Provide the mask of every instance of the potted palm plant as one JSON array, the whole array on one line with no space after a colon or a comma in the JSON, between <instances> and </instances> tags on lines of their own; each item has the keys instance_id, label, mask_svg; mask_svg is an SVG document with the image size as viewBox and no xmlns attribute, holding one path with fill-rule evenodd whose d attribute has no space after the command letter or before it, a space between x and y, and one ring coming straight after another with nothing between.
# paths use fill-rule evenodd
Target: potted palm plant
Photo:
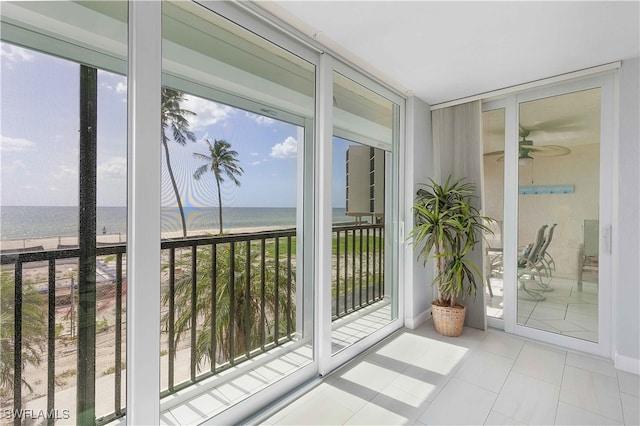
<instances>
[{"instance_id":1,"label":"potted palm plant","mask_svg":"<svg viewBox=\"0 0 640 426\"><path fill-rule=\"evenodd\" d=\"M453 181L450 175L442 186L431 179L430 183L419 189L413 206L415 217L415 226L410 235L418 250L418 257L426 263L429 258L434 258L436 267L436 276L432 284L438 288L438 298L432 302L432 314L435 327L438 333L448 336L459 336L462 332L467 307L459 303L465 296L476 295L478 282L483 283L479 268L471 261L465 257L484 237L484 233L493 233L487 225L494 220L483 216L471 203L476 186L464 179Z\"/></svg>"}]
</instances>

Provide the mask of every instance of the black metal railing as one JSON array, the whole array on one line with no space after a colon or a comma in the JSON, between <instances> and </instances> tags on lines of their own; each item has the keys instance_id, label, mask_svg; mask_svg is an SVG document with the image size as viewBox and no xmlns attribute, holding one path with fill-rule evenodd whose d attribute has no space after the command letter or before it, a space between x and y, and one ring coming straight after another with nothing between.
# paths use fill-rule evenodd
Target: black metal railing
<instances>
[{"instance_id":1,"label":"black metal railing","mask_svg":"<svg viewBox=\"0 0 640 426\"><path fill-rule=\"evenodd\" d=\"M13 359L13 370L3 379L12 382L13 392L13 422L17 425L22 424L24 415L46 416L48 424L52 425L57 420L66 418L71 408L56 406L56 391L68 377L76 376L76 370L56 371L56 349L60 346L77 346L73 312L77 312L77 302L74 297L78 287L73 278L65 275L70 264L77 264L79 248L69 249L33 251L10 254L3 253L0 257L2 268L2 290L6 291L13 283L13 334L2 333L2 350L10 348L11 354L2 355ZM115 256L116 272L112 279L97 280L98 304L110 299L114 299L115 323L112 327L114 349L112 366L107 371L114 376L115 390L112 413L101 420L108 421L123 415L122 398L123 337L123 285L125 281L122 268L126 245L96 247L97 257ZM23 389L30 389L34 385L24 373L28 367L39 367L46 353L46 407L40 407L25 414L23 402ZM38 288L25 279L25 271L34 269L46 269L46 286ZM62 333L60 310L67 311L66 316L71 323L68 334ZM46 319L46 327L40 330L37 311ZM5 298L8 294L2 294L4 309L9 302ZM42 369L32 368L31 373ZM3 395L3 403L8 402Z\"/></svg>"},{"instance_id":2,"label":"black metal railing","mask_svg":"<svg viewBox=\"0 0 640 426\"><path fill-rule=\"evenodd\" d=\"M166 396L292 340L295 336L296 282L296 229L162 241L161 319L162 345L160 356L164 358L161 396ZM73 371L56 371L56 350L63 345L77 348L74 333L74 311L78 305L74 298L76 287L68 265L77 263L79 248L65 248L58 250L24 251L1 255L3 290L7 283L12 284L14 321L12 336L3 336L2 349L12 347L13 413L25 408L23 390L31 387L24 369L32 371L46 360L46 391L46 413L60 414L61 410L70 409L56 404L56 396L66 379L75 375ZM109 347L111 362L96 362L95 377L112 376L115 392L113 396L101 395L102 389L96 389L96 399L113 401L110 409L96 411L96 423L102 424L124 415L123 371L126 367L124 356L126 321L126 244L100 245L96 248L97 269L101 277L96 280L96 317L92 326L101 328L95 344ZM337 319L384 298L384 229L382 225L365 224L333 227L333 318ZM46 312L46 329L34 336L25 314L34 308L29 303L35 303L40 312ZM32 270L46 270L46 285L34 286ZM69 331L64 332L60 321L70 321ZM11 405L11 396L3 395L3 405ZM109 308L109 319L97 320ZM105 358L104 351L96 349L97 357ZM20 417L14 417L14 424L20 424ZM26 296L38 293L41 299ZM76 384L85 378L75 376ZM39 351L39 356L33 358L33 351Z\"/></svg>"},{"instance_id":3,"label":"black metal railing","mask_svg":"<svg viewBox=\"0 0 640 426\"><path fill-rule=\"evenodd\" d=\"M363 308L384 298L384 226L380 224L366 224L360 225L334 226L333 252L332 319L336 319Z\"/></svg>"},{"instance_id":4,"label":"black metal railing","mask_svg":"<svg viewBox=\"0 0 640 426\"><path fill-rule=\"evenodd\" d=\"M295 287L294 244L296 233L295 229L163 241L161 246L164 258L168 259L166 271L168 287L163 292L162 332L165 341L168 367L163 382L162 396L168 395L214 375L230 367L291 340L294 334L295 300ZM183 362L188 357L189 369L181 374L176 369L176 363Z\"/></svg>"}]
</instances>

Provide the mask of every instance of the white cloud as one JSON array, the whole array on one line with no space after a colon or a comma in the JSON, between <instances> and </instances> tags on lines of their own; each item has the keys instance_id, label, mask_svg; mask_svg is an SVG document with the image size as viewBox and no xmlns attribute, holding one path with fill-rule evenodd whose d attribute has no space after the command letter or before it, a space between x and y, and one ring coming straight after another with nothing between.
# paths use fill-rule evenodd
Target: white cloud
<instances>
[{"instance_id":1,"label":"white cloud","mask_svg":"<svg viewBox=\"0 0 640 426\"><path fill-rule=\"evenodd\" d=\"M196 97L189 95L185 95L186 102L182 102L181 107L185 109L193 112L197 115L188 117L190 123L192 128L195 129L202 128L226 120L231 114L235 113L235 109L229 106L218 104L212 101Z\"/></svg>"},{"instance_id":2,"label":"white cloud","mask_svg":"<svg viewBox=\"0 0 640 426\"><path fill-rule=\"evenodd\" d=\"M34 55L27 50L23 48L9 44L1 43L0 46L0 56L10 61L15 63L20 62L30 62L34 60Z\"/></svg>"},{"instance_id":3,"label":"white cloud","mask_svg":"<svg viewBox=\"0 0 640 426\"><path fill-rule=\"evenodd\" d=\"M249 112L245 112L245 116L248 118L252 119L258 123L259 124L263 124L268 125L273 124L275 120L269 117L255 114Z\"/></svg>"},{"instance_id":4,"label":"white cloud","mask_svg":"<svg viewBox=\"0 0 640 426\"><path fill-rule=\"evenodd\" d=\"M98 179L117 179L126 178L127 170L127 163L126 158L122 157L112 157L106 162L101 164L97 167Z\"/></svg>"},{"instance_id":5,"label":"white cloud","mask_svg":"<svg viewBox=\"0 0 640 426\"><path fill-rule=\"evenodd\" d=\"M29 150L34 148L36 144L33 142L26 139L20 138L13 138L6 136L0 135L0 151L5 152L13 152L24 151Z\"/></svg>"},{"instance_id":6,"label":"white cloud","mask_svg":"<svg viewBox=\"0 0 640 426\"><path fill-rule=\"evenodd\" d=\"M255 166L260 164L263 162L261 161L255 161L250 163L251 166Z\"/></svg>"},{"instance_id":7,"label":"white cloud","mask_svg":"<svg viewBox=\"0 0 640 426\"><path fill-rule=\"evenodd\" d=\"M126 93L127 89L127 84L122 82L118 82L116 86L116 92L119 93Z\"/></svg>"},{"instance_id":8,"label":"white cloud","mask_svg":"<svg viewBox=\"0 0 640 426\"><path fill-rule=\"evenodd\" d=\"M113 90L113 87L109 84L105 82L104 82L99 85L103 88L106 88L108 90Z\"/></svg>"},{"instance_id":9,"label":"white cloud","mask_svg":"<svg viewBox=\"0 0 640 426\"><path fill-rule=\"evenodd\" d=\"M292 137L287 137L283 142L273 145L271 151L270 156L283 159L286 158L295 158L297 155L297 141Z\"/></svg>"},{"instance_id":10,"label":"white cloud","mask_svg":"<svg viewBox=\"0 0 640 426\"><path fill-rule=\"evenodd\" d=\"M58 166L58 172L56 173L52 173L54 178L59 180L72 177L76 177L78 174L77 170L67 166L62 165Z\"/></svg>"},{"instance_id":11,"label":"white cloud","mask_svg":"<svg viewBox=\"0 0 640 426\"><path fill-rule=\"evenodd\" d=\"M20 171L25 171L25 174L28 174L26 166L22 160L14 160L8 167L4 167L3 170L9 173L14 173Z\"/></svg>"},{"instance_id":12,"label":"white cloud","mask_svg":"<svg viewBox=\"0 0 640 426\"><path fill-rule=\"evenodd\" d=\"M257 152L252 152L251 151L250 156L258 156L261 155Z\"/></svg>"}]
</instances>

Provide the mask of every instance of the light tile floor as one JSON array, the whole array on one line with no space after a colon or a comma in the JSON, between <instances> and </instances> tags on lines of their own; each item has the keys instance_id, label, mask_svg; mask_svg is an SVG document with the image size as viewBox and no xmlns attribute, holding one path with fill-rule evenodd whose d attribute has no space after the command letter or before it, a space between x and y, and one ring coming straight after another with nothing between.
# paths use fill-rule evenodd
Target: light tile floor
<instances>
[{"instance_id":1,"label":"light tile floor","mask_svg":"<svg viewBox=\"0 0 640 426\"><path fill-rule=\"evenodd\" d=\"M404 330L392 336L348 365L328 376L317 386L262 422L269 425L340 424L443 424L540 425L559 424L640 425L640 384L638 376L614 369L612 361L566 350L513 336L496 330L482 331L466 328L459 338L449 338L438 335L429 321L414 331Z\"/></svg>"},{"instance_id":2,"label":"light tile floor","mask_svg":"<svg viewBox=\"0 0 640 426\"><path fill-rule=\"evenodd\" d=\"M597 283L584 281L582 290L578 291L577 280L554 277L549 284L554 291L540 293L545 296L545 300L537 301L520 289L518 293L518 323L534 328L587 340L597 341L598 323L598 298ZM502 318L503 312L503 282L501 278L491 277L492 298L487 291L486 295L487 305L487 315L497 318ZM530 283L529 287L532 291L540 288Z\"/></svg>"},{"instance_id":3,"label":"light tile floor","mask_svg":"<svg viewBox=\"0 0 640 426\"><path fill-rule=\"evenodd\" d=\"M387 300L382 300L360 310L332 322L332 353L338 352L387 325L392 319L391 303Z\"/></svg>"},{"instance_id":4,"label":"light tile floor","mask_svg":"<svg viewBox=\"0 0 640 426\"><path fill-rule=\"evenodd\" d=\"M162 400L161 424L174 425L197 424L216 415L239 401L247 398L311 362L313 358L313 350L310 344L294 342L273 350L261 356L240 364L231 370L220 374L201 386L187 388ZM332 325L332 347L337 351L352 344L387 324L391 318L391 304L387 301L383 300L335 321Z\"/></svg>"}]
</instances>

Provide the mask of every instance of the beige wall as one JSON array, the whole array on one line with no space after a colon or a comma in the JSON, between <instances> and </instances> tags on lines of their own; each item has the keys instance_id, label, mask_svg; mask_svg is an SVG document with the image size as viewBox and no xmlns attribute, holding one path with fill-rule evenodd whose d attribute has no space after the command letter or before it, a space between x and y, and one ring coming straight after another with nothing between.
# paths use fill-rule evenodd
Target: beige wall
<instances>
[{"instance_id":1,"label":"beige wall","mask_svg":"<svg viewBox=\"0 0 640 426\"><path fill-rule=\"evenodd\" d=\"M556 262L556 276L576 278L578 268L578 254L580 246L583 242L583 225L585 219L598 219L599 177L599 144L571 146L571 154L559 157L536 158L531 164L519 166L519 186L540 185L575 185L574 194L519 195L519 226L518 245L523 246L535 240L537 230L541 225L557 223L553 238L548 250ZM503 216L504 163L497 162L494 157L486 157L484 161L485 197L485 213L489 216L501 221ZM499 241L489 241L492 246L500 245Z\"/></svg>"}]
</instances>

